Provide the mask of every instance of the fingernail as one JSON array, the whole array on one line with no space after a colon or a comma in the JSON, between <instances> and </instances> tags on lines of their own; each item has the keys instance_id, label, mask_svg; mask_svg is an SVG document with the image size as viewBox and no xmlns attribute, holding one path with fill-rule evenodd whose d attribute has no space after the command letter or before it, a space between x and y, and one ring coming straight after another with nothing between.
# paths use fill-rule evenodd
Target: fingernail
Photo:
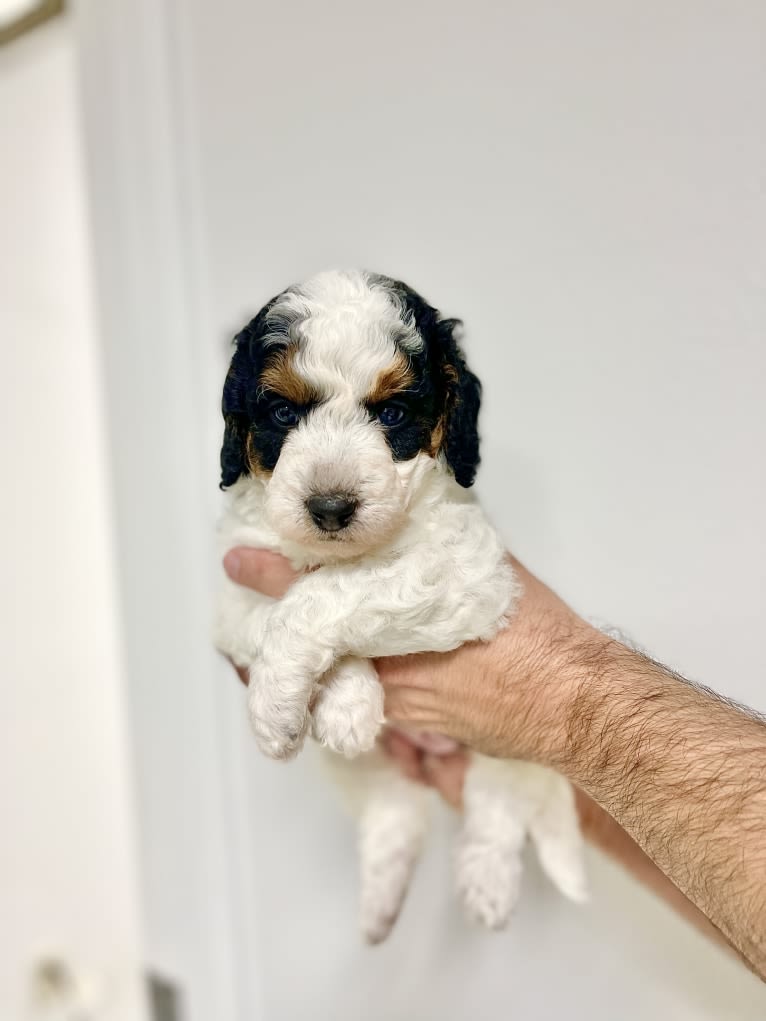
<instances>
[{"instance_id":1,"label":"fingernail","mask_svg":"<svg viewBox=\"0 0 766 1021\"><path fill-rule=\"evenodd\" d=\"M223 560L223 565L226 572L230 579L234 581L239 581L241 566L241 559L239 554L233 550L226 553Z\"/></svg>"}]
</instances>

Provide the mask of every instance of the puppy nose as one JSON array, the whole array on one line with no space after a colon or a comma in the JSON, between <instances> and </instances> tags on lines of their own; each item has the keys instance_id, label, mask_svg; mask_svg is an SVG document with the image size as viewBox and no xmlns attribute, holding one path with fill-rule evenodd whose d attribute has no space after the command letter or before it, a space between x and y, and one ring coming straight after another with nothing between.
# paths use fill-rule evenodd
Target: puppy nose
<instances>
[{"instance_id":1,"label":"puppy nose","mask_svg":"<svg viewBox=\"0 0 766 1021\"><path fill-rule=\"evenodd\" d=\"M345 494L319 494L311 496L305 503L311 516L316 525L323 531L332 532L339 531L347 526L353 516L357 506L357 501Z\"/></svg>"}]
</instances>

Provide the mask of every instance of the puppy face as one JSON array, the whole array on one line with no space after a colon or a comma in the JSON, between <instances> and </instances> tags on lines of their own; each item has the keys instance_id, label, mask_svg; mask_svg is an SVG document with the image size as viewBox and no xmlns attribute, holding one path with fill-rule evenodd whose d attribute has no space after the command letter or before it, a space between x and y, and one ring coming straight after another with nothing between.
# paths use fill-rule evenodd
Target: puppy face
<instances>
[{"instance_id":1,"label":"puppy face","mask_svg":"<svg viewBox=\"0 0 766 1021\"><path fill-rule=\"evenodd\" d=\"M478 463L477 419L480 400L480 383L468 370L454 336L458 321L444 319L411 289L389 278L361 272L328 272L289 289L268 303L235 339L236 347L224 388L223 409L226 426L221 457L223 488L248 474L265 485L265 507L269 522L282 538L295 542L319 557L339 559L360 555L390 537L403 522L420 466L437 457L462 486L471 486Z\"/></svg>"}]
</instances>

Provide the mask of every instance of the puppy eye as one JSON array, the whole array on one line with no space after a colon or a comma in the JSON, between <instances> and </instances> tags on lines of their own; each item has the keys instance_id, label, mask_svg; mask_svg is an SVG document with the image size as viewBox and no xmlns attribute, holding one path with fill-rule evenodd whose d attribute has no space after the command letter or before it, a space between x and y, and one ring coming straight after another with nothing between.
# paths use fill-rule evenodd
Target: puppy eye
<instances>
[{"instance_id":1,"label":"puppy eye","mask_svg":"<svg viewBox=\"0 0 766 1021\"><path fill-rule=\"evenodd\" d=\"M272 421L279 426L285 428L291 428L298 424L299 416L297 409L288 402L284 401L273 404L270 408L269 413Z\"/></svg>"},{"instance_id":2,"label":"puppy eye","mask_svg":"<svg viewBox=\"0 0 766 1021\"><path fill-rule=\"evenodd\" d=\"M377 416L380 423L387 428L392 428L397 426L403 424L408 416L407 410L399 405L391 404L382 406L377 412Z\"/></svg>"}]
</instances>

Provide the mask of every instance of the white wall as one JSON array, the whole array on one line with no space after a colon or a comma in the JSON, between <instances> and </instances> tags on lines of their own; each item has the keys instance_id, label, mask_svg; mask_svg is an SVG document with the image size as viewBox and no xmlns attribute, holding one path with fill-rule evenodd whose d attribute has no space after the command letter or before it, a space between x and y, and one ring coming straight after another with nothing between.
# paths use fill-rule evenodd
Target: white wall
<instances>
[{"instance_id":1,"label":"white wall","mask_svg":"<svg viewBox=\"0 0 766 1021\"><path fill-rule=\"evenodd\" d=\"M58 955L101 988L97 1016L112 1021L136 1021L145 1016L141 990L143 978L131 772L129 768L99 359L93 317L93 290L74 74L74 38L69 20L60 18L0 51L0 224L0 338L3 366L0 387L0 444L5 497L0 505L2 545L0 672L4 706L0 718L0 903L0 1017L11 1021L42 1016L28 1011L32 972L41 955Z\"/></svg>"},{"instance_id":2,"label":"white wall","mask_svg":"<svg viewBox=\"0 0 766 1021\"><path fill-rule=\"evenodd\" d=\"M481 492L517 552L584 612L611 618L643 640L658 656L738 698L765 709L763 623L766 611L764 349L764 125L766 9L760 1L632 3L590 0L576 4L418 1L249 4L244 0L192 1L175 10L173 39L180 89L182 176L193 182L199 329L215 346L281 286L323 266L362 265L401 276L468 326L468 349L487 386ZM267 1018L397 1019L466 1017L756 1019L766 1007L765 989L600 859L592 860L593 904L580 911L557 900L532 867L518 917L506 935L484 935L465 928L450 894L447 846L435 842L390 945L368 952L356 944L353 837L307 755L288 768L264 763L248 745L252 889L243 889L258 936L258 966ZM206 382L205 406L212 406L221 376ZM221 426L212 416L206 426L211 450Z\"/></svg>"}]
</instances>

